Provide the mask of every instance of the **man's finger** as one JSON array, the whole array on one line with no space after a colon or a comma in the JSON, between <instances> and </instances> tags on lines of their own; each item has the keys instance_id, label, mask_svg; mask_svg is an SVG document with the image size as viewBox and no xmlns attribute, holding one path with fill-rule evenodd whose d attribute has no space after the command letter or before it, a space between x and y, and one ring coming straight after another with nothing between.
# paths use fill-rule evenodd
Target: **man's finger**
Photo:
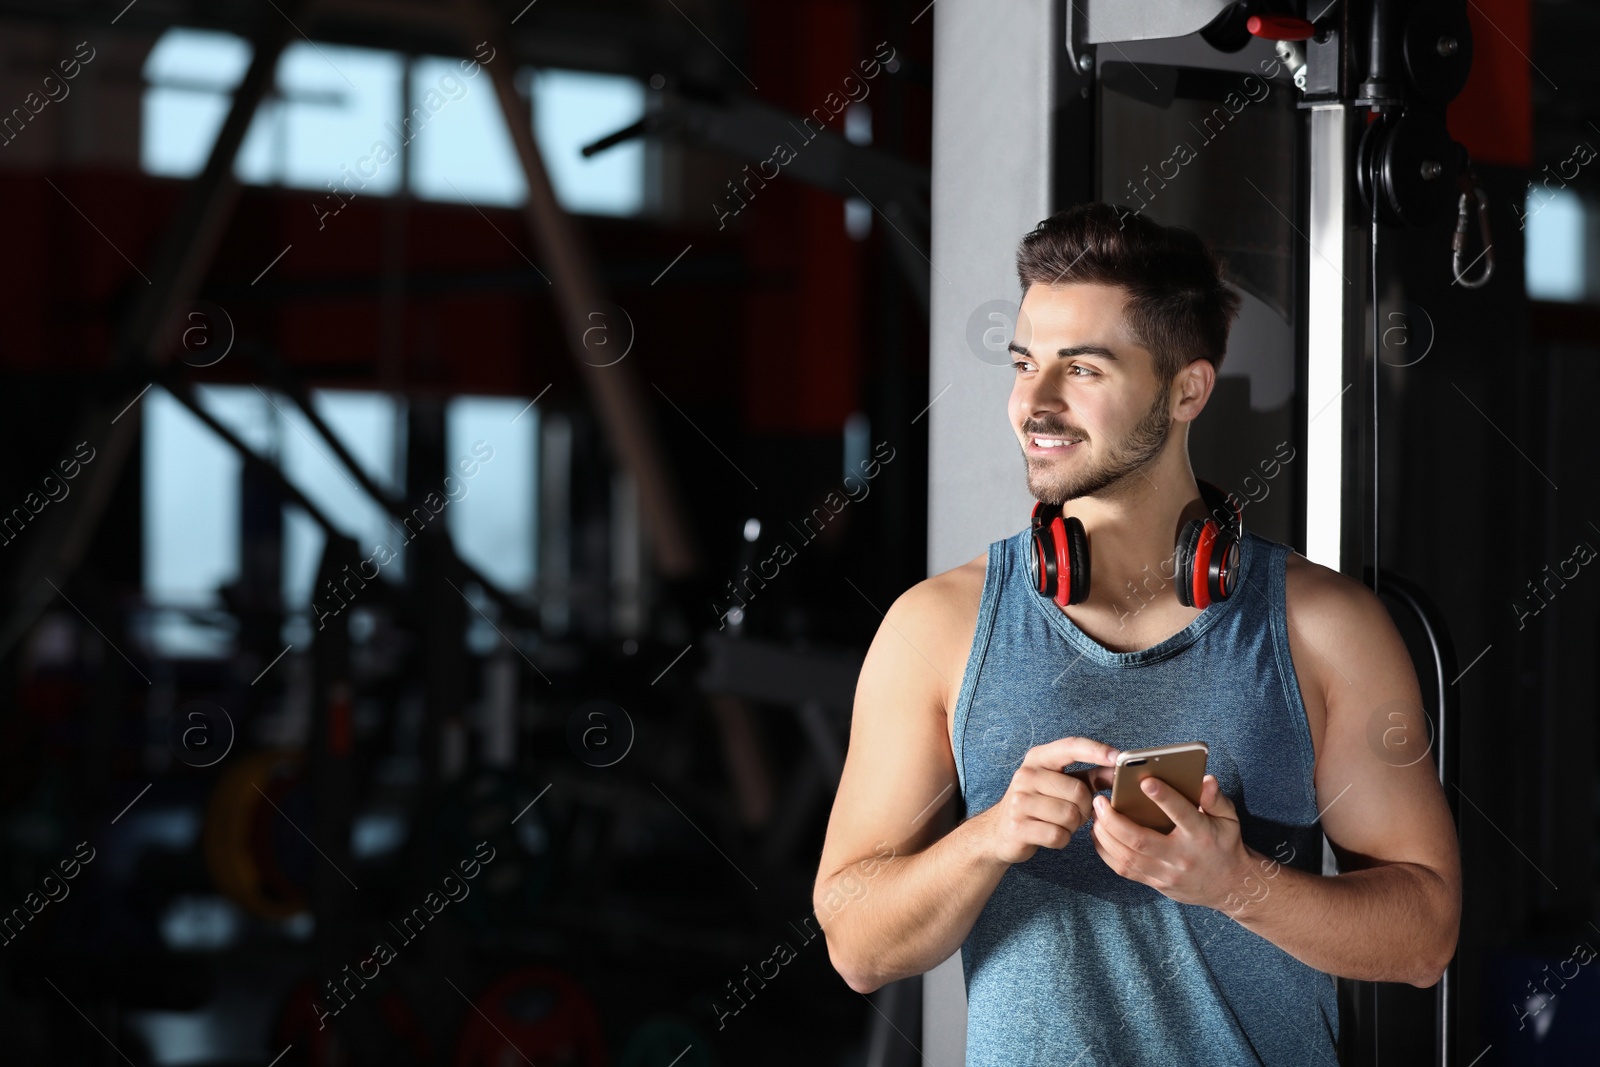
<instances>
[{"instance_id":1,"label":"man's finger","mask_svg":"<svg viewBox=\"0 0 1600 1067\"><path fill-rule=\"evenodd\" d=\"M1080 771L1057 773L1041 768L1035 772L1029 783L1037 793L1071 803L1083 812L1086 820L1092 812L1090 807L1096 789L1089 779L1091 771Z\"/></svg>"},{"instance_id":2,"label":"man's finger","mask_svg":"<svg viewBox=\"0 0 1600 1067\"><path fill-rule=\"evenodd\" d=\"M1203 781L1200 799L1200 809L1208 814L1215 814L1220 810L1227 810L1231 815L1232 805L1231 800L1222 793L1216 778L1212 775L1206 775Z\"/></svg>"},{"instance_id":3,"label":"man's finger","mask_svg":"<svg viewBox=\"0 0 1600 1067\"><path fill-rule=\"evenodd\" d=\"M1086 763L1109 767L1114 765L1119 750L1106 743L1089 738L1069 736L1037 746L1029 750L1023 762L1060 771L1075 763Z\"/></svg>"},{"instance_id":4,"label":"man's finger","mask_svg":"<svg viewBox=\"0 0 1600 1067\"><path fill-rule=\"evenodd\" d=\"M1076 779L1087 787L1091 792L1095 791L1092 779L1092 772L1098 768L1082 768L1074 770L1061 772L1067 777Z\"/></svg>"},{"instance_id":5,"label":"man's finger","mask_svg":"<svg viewBox=\"0 0 1600 1067\"><path fill-rule=\"evenodd\" d=\"M1015 808L1026 817L1065 826L1068 820L1079 826L1088 819L1090 800L1086 797L1064 797L1049 793L1016 794L1020 798Z\"/></svg>"},{"instance_id":6,"label":"man's finger","mask_svg":"<svg viewBox=\"0 0 1600 1067\"><path fill-rule=\"evenodd\" d=\"M1099 797L1092 803L1097 825L1111 839L1130 852L1140 852L1145 850L1158 839L1164 841L1166 836L1143 826L1113 807L1109 798Z\"/></svg>"},{"instance_id":7,"label":"man's finger","mask_svg":"<svg viewBox=\"0 0 1600 1067\"><path fill-rule=\"evenodd\" d=\"M1029 818L1020 824L1018 828L1024 840L1042 848L1061 849L1070 844L1072 834L1060 823L1044 819ZM1061 839L1061 844L1045 843L1059 835Z\"/></svg>"},{"instance_id":8,"label":"man's finger","mask_svg":"<svg viewBox=\"0 0 1600 1067\"><path fill-rule=\"evenodd\" d=\"M1141 790L1148 796L1172 819L1176 826L1192 832L1204 825L1205 817L1193 803L1177 790L1160 779L1149 777L1141 783Z\"/></svg>"},{"instance_id":9,"label":"man's finger","mask_svg":"<svg viewBox=\"0 0 1600 1067\"><path fill-rule=\"evenodd\" d=\"M1084 768L1080 768L1063 772L1069 777L1075 778L1086 785L1090 792L1098 792L1102 790L1112 788L1114 780L1115 769L1112 767L1092 766Z\"/></svg>"},{"instance_id":10,"label":"man's finger","mask_svg":"<svg viewBox=\"0 0 1600 1067\"><path fill-rule=\"evenodd\" d=\"M1091 828L1091 837L1097 852L1113 871L1126 878L1145 882L1144 876L1137 863L1138 853L1112 831L1104 817L1100 815ZM1108 801L1106 808L1116 818L1126 818L1110 810Z\"/></svg>"}]
</instances>

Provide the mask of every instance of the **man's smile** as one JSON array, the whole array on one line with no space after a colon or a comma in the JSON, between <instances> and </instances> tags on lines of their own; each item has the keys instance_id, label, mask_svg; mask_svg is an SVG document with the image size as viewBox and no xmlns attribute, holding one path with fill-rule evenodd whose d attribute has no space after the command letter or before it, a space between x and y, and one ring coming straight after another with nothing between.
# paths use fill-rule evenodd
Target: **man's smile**
<instances>
[{"instance_id":1,"label":"man's smile","mask_svg":"<svg viewBox=\"0 0 1600 1067\"><path fill-rule=\"evenodd\" d=\"M1027 439L1025 450L1028 455L1058 455L1075 451L1076 446L1081 443L1080 439L1068 437L1052 437L1036 435L1030 435Z\"/></svg>"}]
</instances>

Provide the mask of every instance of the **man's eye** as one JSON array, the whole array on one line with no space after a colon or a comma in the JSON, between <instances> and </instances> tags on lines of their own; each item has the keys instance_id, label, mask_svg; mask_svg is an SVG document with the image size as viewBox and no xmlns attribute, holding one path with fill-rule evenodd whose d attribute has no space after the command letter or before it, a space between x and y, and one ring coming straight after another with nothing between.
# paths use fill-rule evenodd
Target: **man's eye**
<instances>
[{"instance_id":1,"label":"man's eye","mask_svg":"<svg viewBox=\"0 0 1600 1067\"><path fill-rule=\"evenodd\" d=\"M1029 368L1029 364L1023 361L1013 361L1012 365L1014 369L1020 372Z\"/></svg>"},{"instance_id":2,"label":"man's eye","mask_svg":"<svg viewBox=\"0 0 1600 1067\"><path fill-rule=\"evenodd\" d=\"M1083 365L1075 365L1069 369L1076 371L1081 370L1086 372L1083 376L1093 376L1096 372L1091 369L1086 367Z\"/></svg>"}]
</instances>

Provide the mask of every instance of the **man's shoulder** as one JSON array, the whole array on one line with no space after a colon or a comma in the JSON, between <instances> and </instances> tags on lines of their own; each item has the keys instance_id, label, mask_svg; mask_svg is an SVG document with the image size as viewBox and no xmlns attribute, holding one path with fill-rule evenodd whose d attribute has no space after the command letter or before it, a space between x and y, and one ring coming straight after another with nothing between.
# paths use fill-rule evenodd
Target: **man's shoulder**
<instances>
[{"instance_id":1,"label":"man's shoulder","mask_svg":"<svg viewBox=\"0 0 1600 1067\"><path fill-rule=\"evenodd\" d=\"M980 601L987 573L988 549L965 562L930 576L907 589L896 603L902 612L936 616L946 619L961 617L969 607L974 614Z\"/></svg>"},{"instance_id":2,"label":"man's shoulder","mask_svg":"<svg viewBox=\"0 0 1600 1067\"><path fill-rule=\"evenodd\" d=\"M1347 641L1372 626L1391 623L1387 610L1375 594L1365 584L1346 574L1310 560L1293 549L1288 549L1285 562L1285 609L1290 623L1315 642L1325 639L1330 642Z\"/></svg>"},{"instance_id":3,"label":"man's shoulder","mask_svg":"<svg viewBox=\"0 0 1600 1067\"><path fill-rule=\"evenodd\" d=\"M1377 601L1367 586L1349 575L1311 560L1292 548L1286 547L1285 569L1286 596L1295 604L1318 610L1336 610L1357 606L1366 599Z\"/></svg>"},{"instance_id":4,"label":"man's shoulder","mask_svg":"<svg viewBox=\"0 0 1600 1067\"><path fill-rule=\"evenodd\" d=\"M919 652L924 660L935 665L951 690L945 694L946 708L954 698L953 686L959 685L961 669L975 633L986 578L988 550L972 559L922 580L904 591L891 606L884 620L885 629L903 639Z\"/></svg>"}]
</instances>

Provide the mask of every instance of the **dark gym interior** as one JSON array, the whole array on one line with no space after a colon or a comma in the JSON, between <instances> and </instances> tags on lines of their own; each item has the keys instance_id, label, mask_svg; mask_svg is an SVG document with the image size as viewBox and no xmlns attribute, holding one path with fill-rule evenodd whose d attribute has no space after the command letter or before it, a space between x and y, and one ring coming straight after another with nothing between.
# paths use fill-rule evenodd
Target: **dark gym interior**
<instances>
[{"instance_id":1,"label":"dark gym interior","mask_svg":"<svg viewBox=\"0 0 1600 1067\"><path fill-rule=\"evenodd\" d=\"M864 653L896 596L983 547L941 548L944 519L1016 499L1022 471L999 490L935 442L942 431L1003 419L1003 407L956 409L937 352L993 363L962 331L988 295L1016 295L1006 260L975 291L957 270L970 231L1012 246L1047 211L1102 199L1187 227L1222 250L1255 315L1191 440L1195 471L1251 499L1255 531L1313 554L1321 502L1341 501L1330 566L1379 584L1414 657L1461 846L1464 908L1456 962L1433 990L1340 980L1345 1064L1594 1063L1600 1024L1596 952L1600 621L1586 564L1600 544L1600 476L1583 406L1600 391L1600 72L1583 43L1600 35L1600 4L1541 0L1150 3L1146 27L1117 39L1111 0L217 0L0 0L0 576L0 1062L31 1065L566 1064L654 1067L961 1064L947 1021L962 1010L920 977L857 994L831 966L811 897ZM1324 104L1366 127L1357 89L1371 22L1470 44L1439 87L1420 63L1394 74L1412 126L1454 147L1444 197L1398 184L1374 227L1354 148L1331 163L1314 134ZM963 139L1028 116L1051 133L1031 194L1046 207L1012 231L1007 189L970 201L950 175L1008 171L1007 150ZM1279 77L1170 184L1147 181L1239 78L1276 54ZM1346 383L1331 467L1258 464L1281 441L1307 455L1322 356ZM1045 81L1012 64L1013 39L972 37L987 4L1004 25L1035 24L1051 43ZM1307 235L1330 195L1351 239L1331 264ZM1319 270L1350 272L1332 341L1318 327ZM1311 38L1243 30L1250 14L1316 26ZM1027 510L1007 505L994 537L1023 528ZM972 117L972 98L1018 99Z\"/></svg>"}]
</instances>

